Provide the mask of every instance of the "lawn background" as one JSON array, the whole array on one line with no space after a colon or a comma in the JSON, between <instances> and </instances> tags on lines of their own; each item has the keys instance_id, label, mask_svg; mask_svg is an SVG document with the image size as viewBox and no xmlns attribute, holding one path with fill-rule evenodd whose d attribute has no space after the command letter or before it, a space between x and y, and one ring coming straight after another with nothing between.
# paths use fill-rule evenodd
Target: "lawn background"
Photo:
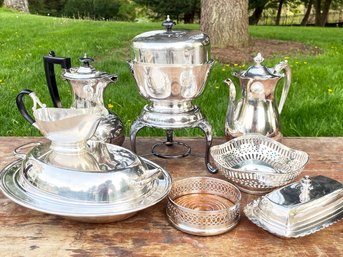
<instances>
[{"instance_id":1,"label":"lawn background","mask_svg":"<svg viewBox=\"0 0 343 257\"><path fill-rule=\"evenodd\" d=\"M130 40L135 36L145 31L161 29L161 23L138 23L80 20L39 16L20 13L8 9L0 8L0 132L0 136L40 136L39 132L22 118L15 105L15 97L21 89L28 88L34 91L48 106L52 106L45 80L42 57L52 50L59 56L71 57L73 67L79 66L78 58L86 53L95 59L93 66L98 70L119 75L118 82L109 86L104 93L106 106L111 105L125 124L127 136L131 125L147 102L144 98L140 96L126 62L130 57ZM343 28L328 28L285 26L250 26L249 31L253 38L267 38L298 41L322 49L322 54L307 57L301 53L284 56L277 56L264 62L266 66L272 66L286 58L292 67L292 82L288 98L281 115L282 131L285 136L343 136ZM203 94L195 100L214 128L214 136L223 136L225 115L228 103L228 88L222 81L227 77L233 78L238 90L238 81L231 74L233 70L245 69L253 63L241 64L235 67L216 62ZM61 80L58 72L57 77L63 105L66 107L70 106L71 98L70 88L67 82ZM175 135L184 136L202 135L201 130L177 130ZM158 129L144 129L138 135L162 135L165 133ZM198 25L190 25L178 24L176 28L199 29ZM282 87L280 83L278 90L278 96Z\"/></svg>"}]
</instances>

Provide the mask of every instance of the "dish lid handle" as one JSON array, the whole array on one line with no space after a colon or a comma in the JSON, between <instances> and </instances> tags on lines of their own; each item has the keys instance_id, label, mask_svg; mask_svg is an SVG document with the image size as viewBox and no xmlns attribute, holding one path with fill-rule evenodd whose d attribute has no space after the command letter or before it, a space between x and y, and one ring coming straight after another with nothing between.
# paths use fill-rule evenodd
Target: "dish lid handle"
<instances>
[{"instance_id":1,"label":"dish lid handle","mask_svg":"<svg viewBox=\"0 0 343 257\"><path fill-rule=\"evenodd\" d=\"M301 192L299 196L300 202L302 203L306 202L310 200L310 190L314 189L313 188L310 177L307 175L308 176L304 176L304 177L301 181Z\"/></svg>"}]
</instances>

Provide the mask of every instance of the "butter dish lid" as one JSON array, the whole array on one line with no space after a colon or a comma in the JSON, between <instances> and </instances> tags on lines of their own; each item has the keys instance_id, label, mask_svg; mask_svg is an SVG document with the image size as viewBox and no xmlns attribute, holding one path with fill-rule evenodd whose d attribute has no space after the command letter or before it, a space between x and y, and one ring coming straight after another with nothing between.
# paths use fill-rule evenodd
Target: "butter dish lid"
<instances>
[{"instance_id":1,"label":"butter dish lid","mask_svg":"<svg viewBox=\"0 0 343 257\"><path fill-rule=\"evenodd\" d=\"M249 203L244 209L244 213L253 223L275 235L283 237L299 237L309 235L337 222L343 218L343 186L340 182L325 176L316 176L312 177L306 176L299 181L276 190Z\"/></svg>"},{"instance_id":2,"label":"butter dish lid","mask_svg":"<svg viewBox=\"0 0 343 257\"><path fill-rule=\"evenodd\" d=\"M271 193L266 196L270 201L274 203L282 206L286 208L291 208L295 206L303 204L312 202L332 193L338 190L342 190L343 186L340 182L324 176L317 176L313 177L305 176L302 180L298 182L282 188Z\"/></svg>"}]
</instances>

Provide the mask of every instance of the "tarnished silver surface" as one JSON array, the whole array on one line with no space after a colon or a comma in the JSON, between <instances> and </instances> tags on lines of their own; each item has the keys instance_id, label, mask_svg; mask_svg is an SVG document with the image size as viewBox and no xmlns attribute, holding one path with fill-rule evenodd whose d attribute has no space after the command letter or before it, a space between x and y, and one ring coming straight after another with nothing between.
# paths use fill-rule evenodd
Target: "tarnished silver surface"
<instances>
[{"instance_id":1,"label":"tarnished silver surface","mask_svg":"<svg viewBox=\"0 0 343 257\"><path fill-rule=\"evenodd\" d=\"M89 64L94 59L87 57L86 54L83 58L79 58L82 64L80 67L63 70L62 74L62 78L70 83L73 95L73 99L72 108L83 108L96 107L101 108L101 112L102 118L91 140L100 141L104 143L114 143L122 146L124 139L124 130L123 123L116 114L112 113L104 106L103 97L104 90L109 84L117 81L117 75L107 73L95 70L96 69Z\"/></svg>"},{"instance_id":2,"label":"tarnished silver surface","mask_svg":"<svg viewBox=\"0 0 343 257\"><path fill-rule=\"evenodd\" d=\"M310 177L306 176L300 181L276 190L248 204L244 209L244 213L253 223L275 235L282 237L299 237L309 235L337 222L343 218L343 186L340 182L324 176L320 176Z\"/></svg>"},{"instance_id":3,"label":"tarnished silver surface","mask_svg":"<svg viewBox=\"0 0 343 257\"><path fill-rule=\"evenodd\" d=\"M132 40L132 49L135 61L140 63L161 64L163 65L168 64L180 64L195 65L207 63L210 59L210 40L207 34L200 31L192 30L172 30L174 23L167 16L167 20L162 25L166 26L166 30L159 30L146 32L138 35Z\"/></svg>"},{"instance_id":4,"label":"tarnished silver surface","mask_svg":"<svg viewBox=\"0 0 343 257\"><path fill-rule=\"evenodd\" d=\"M83 222L93 222L98 223L119 221L130 217L139 211L147 208L161 201L168 193L171 187L171 178L167 171L150 161L142 159L143 163L151 170L158 169L160 172L151 183L149 189L142 195L127 201L117 201L114 199L109 199L102 201L92 201L72 200L67 197L60 197L55 194L46 192L37 188L32 184L23 184L21 172L21 160L15 161L2 170L0 177L1 183L0 188L7 197L18 204L31 209L41 212L56 215ZM114 188L105 184L98 188L106 195ZM75 188L82 187L80 182L74 185ZM116 180L112 186L121 182ZM85 193L79 189L80 196ZM97 182L93 181L94 185Z\"/></svg>"},{"instance_id":5,"label":"tarnished silver surface","mask_svg":"<svg viewBox=\"0 0 343 257\"><path fill-rule=\"evenodd\" d=\"M247 135L239 137L223 144L211 147L210 152L215 164L219 170L224 173L225 177L239 187L242 191L253 194L262 194L270 191L275 188L283 186L295 180L307 163L309 158L307 153L297 150L289 148L278 142L265 136L264 135Z\"/></svg>"},{"instance_id":6,"label":"tarnished silver surface","mask_svg":"<svg viewBox=\"0 0 343 257\"><path fill-rule=\"evenodd\" d=\"M161 168L149 169L139 157L130 151L122 147L110 144L98 143L86 151L77 154L63 153L57 153L50 148L50 143L45 143L36 146L27 154L23 160L21 169L18 174L18 182L26 191L33 192L40 194L50 194L52 198L62 198L66 201L79 202L99 203L104 202L124 202L139 198L146 194L150 189L154 181L161 171Z\"/></svg>"},{"instance_id":7,"label":"tarnished silver surface","mask_svg":"<svg viewBox=\"0 0 343 257\"><path fill-rule=\"evenodd\" d=\"M229 104L226 116L225 129L225 134L228 139L251 133L258 133L279 140L283 137L280 129L279 114L281 113L288 93L291 82L291 71L287 61L283 61L278 64L272 69L267 68L261 65L263 59L260 53L254 59L256 64L245 71L237 72L232 74L239 78L240 84L242 91L242 97L236 103L236 90L233 82L229 79L225 80L229 87L230 93ZM278 81L285 76L283 89L278 108L275 101L275 91ZM285 73L281 73L284 69Z\"/></svg>"},{"instance_id":8,"label":"tarnished silver surface","mask_svg":"<svg viewBox=\"0 0 343 257\"><path fill-rule=\"evenodd\" d=\"M203 236L218 235L226 232L235 227L239 221L240 217L240 207L241 193L235 186L223 180L207 177L193 177L181 180L173 183L172 189L168 196L168 202L166 212L169 220L173 226L182 231L191 234Z\"/></svg>"}]
</instances>

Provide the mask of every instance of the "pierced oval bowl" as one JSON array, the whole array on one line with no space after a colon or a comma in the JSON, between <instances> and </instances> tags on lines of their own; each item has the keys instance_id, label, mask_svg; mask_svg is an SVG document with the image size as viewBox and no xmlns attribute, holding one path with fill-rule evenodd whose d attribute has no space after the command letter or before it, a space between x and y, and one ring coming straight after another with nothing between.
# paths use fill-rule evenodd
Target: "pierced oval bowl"
<instances>
[{"instance_id":1,"label":"pierced oval bowl","mask_svg":"<svg viewBox=\"0 0 343 257\"><path fill-rule=\"evenodd\" d=\"M274 140L262 135L244 135L220 145L211 147L210 153L218 169L223 172L225 177L244 192L252 194L262 194L270 191L274 189L285 185L294 181L301 172L309 159L308 154L302 151L292 149Z\"/></svg>"}]
</instances>

